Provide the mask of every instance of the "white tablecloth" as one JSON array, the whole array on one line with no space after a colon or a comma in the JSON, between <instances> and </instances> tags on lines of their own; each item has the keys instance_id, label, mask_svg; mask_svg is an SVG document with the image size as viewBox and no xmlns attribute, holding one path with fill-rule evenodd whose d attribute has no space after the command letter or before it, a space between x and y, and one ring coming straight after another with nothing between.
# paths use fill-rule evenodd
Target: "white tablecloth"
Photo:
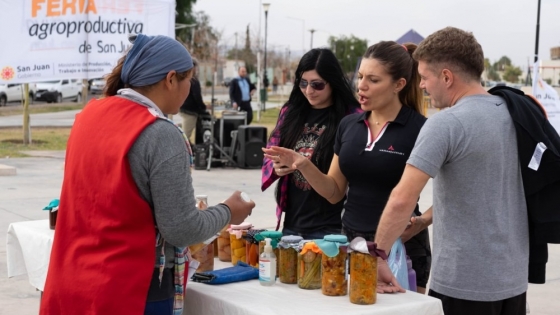
<instances>
[{"instance_id":1,"label":"white tablecloth","mask_svg":"<svg viewBox=\"0 0 560 315\"><path fill-rule=\"evenodd\" d=\"M30 221L18 222L10 224L7 233L7 257L8 277L10 277L27 274L31 285L39 290L43 291L47 273L54 234L54 230L49 230L49 220L38 220L36 221Z\"/></svg>"},{"instance_id":2,"label":"white tablecloth","mask_svg":"<svg viewBox=\"0 0 560 315\"><path fill-rule=\"evenodd\" d=\"M397 294L378 294L376 304L370 305L358 305L350 303L349 296L334 297L322 295L321 290L303 290L294 285L284 284L277 281L275 285L270 287L261 286L257 279L243 282L221 285L210 285L188 281L185 303L185 315L214 315L218 314L237 315L281 315L340 314L353 315L444 315L440 300L413 292ZM218 269L231 266L232 264L215 261L215 269Z\"/></svg>"}]
</instances>

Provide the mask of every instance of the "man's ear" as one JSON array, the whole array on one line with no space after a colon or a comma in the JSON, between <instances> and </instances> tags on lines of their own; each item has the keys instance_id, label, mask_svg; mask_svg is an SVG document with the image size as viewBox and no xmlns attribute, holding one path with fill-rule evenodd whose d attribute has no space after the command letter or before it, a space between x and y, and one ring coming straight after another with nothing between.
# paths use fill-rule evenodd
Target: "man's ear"
<instances>
[{"instance_id":1,"label":"man's ear","mask_svg":"<svg viewBox=\"0 0 560 315\"><path fill-rule=\"evenodd\" d=\"M454 81L454 75L452 71L448 69L443 69L442 72L442 78L444 82L448 87L452 85Z\"/></svg>"}]
</instances>

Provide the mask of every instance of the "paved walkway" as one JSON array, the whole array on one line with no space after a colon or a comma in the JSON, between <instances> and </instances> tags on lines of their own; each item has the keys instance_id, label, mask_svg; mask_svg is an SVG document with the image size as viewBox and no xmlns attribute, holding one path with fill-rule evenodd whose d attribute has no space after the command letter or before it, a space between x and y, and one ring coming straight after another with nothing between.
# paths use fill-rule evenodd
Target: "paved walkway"
<instances>
[{"instance_id":1,"label":"paved walkway","mask_svg":"<svg viewBox=\"0 0 560 315\"><path fill-rule=\"evenodd\" d=\"M30 152L34 157L0 159L0 163L17 168L17 175L0 177L0 231L6 231L10 223L19 221L48 219L48 212L40 210L51 200L59 197L63 177L64 151L44 152ZM272 228L276 225L275 214L275 201L272 188L264 192L260 192L260 170L246 170L234 168L213 168L209 171L197 170L193 171L193 183L196 194L208 194L210 204L215 204L225 199L236 189L246 191L258 205L249 219L257 228ZM26 276L7 279L6 256L6 232L0 234L0 315L16 314L21 315L37 315L40 295L29 283ZM547 283L543 285L529 285L528 298L532 315L560 315L560 245L549 245L549 260L547 271ZM33 115L33 120L47 122L51 125L59 124L67 126L72 124L75 112ZM431 180L422 193L419 206L422 211L428 208L432 202L432 186ZM14 121L14 117L0 117L0 127Z\"/></svg>"}]
</instances>

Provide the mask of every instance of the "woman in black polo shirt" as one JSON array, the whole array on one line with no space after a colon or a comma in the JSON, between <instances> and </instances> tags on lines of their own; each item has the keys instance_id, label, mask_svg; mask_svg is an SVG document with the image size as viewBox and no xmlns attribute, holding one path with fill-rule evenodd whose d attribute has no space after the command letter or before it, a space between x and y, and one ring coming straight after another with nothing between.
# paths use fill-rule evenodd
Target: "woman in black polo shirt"
<instances>
[{"instance_id":1,"label":"woman in black polo shirt","mask_svg":"<svg viewBox=\"0 0 560 315\"><path fill-rule=\"evenodd\" d=\"M287 165L290 170L298 170L318 193L332 203L336 203L347 197L342 220L343 232L350 239L361 236L372 242L383 210L391 192L400 179L419 132L426 119L420 112L423 91L419 88L419 75L417 71L417 62L412 59L412 53L417 47L413 44L402 45L386 40L368 48L360 64L358 91L359 101L364 112L346 116L340 123L335 142L333 159L328 174L324 174L294 151L279 147L273 147L265 151L265 157L278 161L278 165ZM424 293L429 275L431 256L427 226L431 223L431 208L423 214L419 212L418 205L414 211L416 217L411 220L411 226L402 236L403 240L416 272L418 291Z\"/></svg>"}]
</instances>

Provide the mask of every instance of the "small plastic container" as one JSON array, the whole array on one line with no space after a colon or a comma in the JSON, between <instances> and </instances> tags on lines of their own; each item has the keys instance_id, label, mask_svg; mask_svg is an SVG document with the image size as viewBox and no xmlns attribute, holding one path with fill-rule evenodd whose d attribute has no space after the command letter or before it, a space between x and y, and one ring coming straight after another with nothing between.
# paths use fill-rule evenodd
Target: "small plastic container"
<instances>
[{"instance_id":1,"label":"small plastic container","mask_svg":"<svg viewBox=\"0 0 560 315\"><path fill-rule=\"evenodd\" d=\"M298 287L302 289L308 289L310 290L322 288L322 276L321 267L322 253L318 246L312 241L301 244L301 250L298 255L298 268L297 272L298 280Z\"/></svg>"},{"instance_id":2,"label":"small plastic container","mask_svg":"<svg viewBox=\"0 0 560 315\"><path fill-rule=\"evenodd\" d=\"M288 284L297 284L297 258L298 254L297 250L299 242L304 239L300 236L295 236L291 235L289 236L283 236L278 244L279 251L278 268L279 274L279 278L280 282Z\"/></svg>"},{"instance_id":3,"label":"small plastic container","mask_svg":"<svg viewBox=\"0 0 560 315\"><path fill-rule=\"evenodd\" d=\"M322 241L316 242L322 251L322 294L329 296L342 296L347 295L348 286L347 281L347 253L343 250L339 250L339 246L348 246L347 237L344 235L326 235Z\"/></svg>"},{"instance_id":4,"label":"small plastic container","mask_svg":"<svg viewBox=\"0 0 560 315\"><path fill-rule=\"evenodd\" d=\"M246 263L246 250L245 241L243 237L247 234L247 231L252 227L252 223L244 222L239 225L231 225L228 230L230 234L231 261L234 266L237 264L237 260Z\"/></svg>"},{"instance_id":5,"label":"small plastic container","mask_svg":"<svg viewBox=\"0 0 560 315\"><path fill-rule=\"evenodd\" d=\"M408 275L409 286L409 290L412 291L416 292L417 290L417 284L416 273L414 269L412 267L412 262L409 256L408 255L406 259L407 263Z\"/></svg>"},{"instance_id":6,"label":"small plastic container","mask_svg":"<svg viewBox=\"0 0 560 315\"><path fill-rule=\"evenodd\" d=\"M259 241L259 258L264 251L265 241L266 237L271 239L271 245L273 249L274 254L277 260L279 259L279 253L278 244L280 241L282 237L282 233L278 231L261 231L261 232L255 235L255 239ZM277 276L279 275L278 266L278 262L276 265L276 271L275 275Z\"/></svg>"}]
</instances>

